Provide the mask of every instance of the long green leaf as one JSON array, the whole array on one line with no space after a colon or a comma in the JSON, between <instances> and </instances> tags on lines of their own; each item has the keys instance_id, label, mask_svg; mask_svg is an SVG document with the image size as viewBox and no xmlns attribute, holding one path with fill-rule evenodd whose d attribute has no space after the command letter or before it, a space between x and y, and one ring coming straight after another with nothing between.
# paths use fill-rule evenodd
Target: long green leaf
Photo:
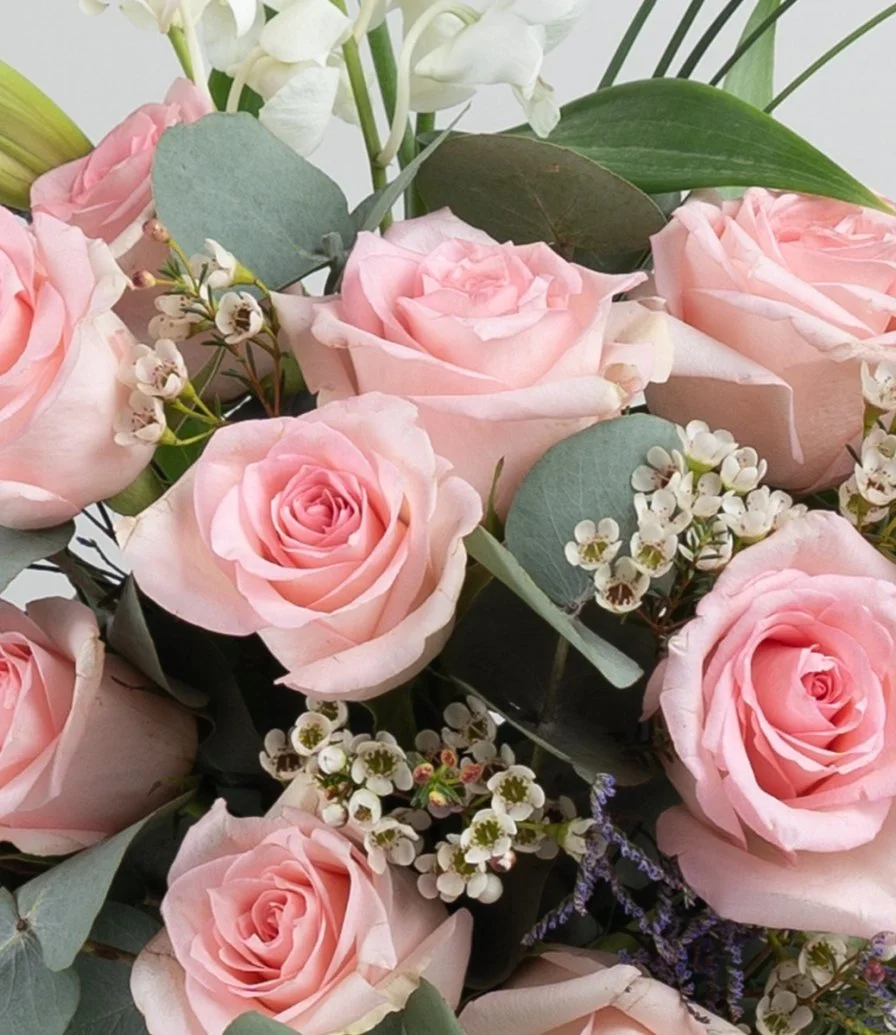
<instances>
[{"instance_id":1,"label":"long green leaf","mask_svg":"<svg viewBox=\"0 0 896 1035\"><path fill-rule=\"evenodd\" d=\"M816 73L828 64L832 60L887 19L896 13L896 4L893 4L867 21L829 50L797 77L769 103L765 110L769 113L773 111Z\"/></svg>"},{"instance_id":2,"label":"long green leaf","mask_svg":"<svg viewBox=\"0 0 896 1035\"><path fill-rule=\"evenodd\" d=\"M700 38L690 54L683 64L678 74L678 78L690 78L703 56L731 18L745 0L729 0L725 7Z\"/></svg>"},{"instance_id":3,"label":"long green leaf","mask_svg":"<svg viewBox=\"0 0 896 1035\"><path fill-rule=\"evenodd\" d=\"M598 162L651 194L706 187L757 186L826 196L889 211L880 198L802 138L752 106L719 89L681 79L652 79L614 87L579 99L563 108L561 121L549 140ZM532 136L527 127L517 127L514 134Z\"/></svg>"},{"instance_id":4,"label":"long green leaf","mask_svg":"<svg viewBox=\"0 0 896 1035\"><path fill-rule=\"evenodd\" d=\"M759 42L763 40L767 31L776 27L778 21L799 0L783 0L767 18L757 24L751 31L748 27L738 45L731 55L709 81L709 85L718 85L752 48Z\"/></svg>"},{"instance_id":5,"label":"long green leaf","mask_svg":"<svg viewBox=\"0 0 896 1035\"><path fill-rule=\"evenodd\" d=\"M643 0L615 52L600 82L598 89L604 89L613 85L624 63L641 32L646 22L659 0Z\"/></svg>"},{"instance_id":6,"label":"long green leaf","mask_svg":"<svg viewBox=\"0 0 896 1035\"><path fill-rule=\"evenodd\" d=\"M705 0L692 0L685 12L662 55L653 75L657 77L665 76L687 35L705 3Z\"/></svg>"},{"instance_id":7,"label":"long green leaf","mask_svg":"<svg viewBox=\"0 0 896 1035\"><path fill-rule=\"evenodd\" d=\"M774 21L756 42L729 71L724 83L724 90L762 110L774 97L774 78L776 29ZM779 10L781 0L758 0L741 38L741 45L754 34L760 26L768 24L768 19Z\"/></svg>"}]
</instances>

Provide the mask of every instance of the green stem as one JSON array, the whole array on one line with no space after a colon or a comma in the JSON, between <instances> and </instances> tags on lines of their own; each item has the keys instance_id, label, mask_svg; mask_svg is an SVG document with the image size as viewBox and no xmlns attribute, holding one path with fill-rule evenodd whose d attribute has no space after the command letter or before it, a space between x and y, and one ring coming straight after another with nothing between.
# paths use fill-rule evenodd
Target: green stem
<instances>
[{"instance_id":1,"label":"green stem","mask_svg":"<svg viewBox=\"0 0 896 1035\"><path fill-rule=\"evenodd\" d=\"M114 962L122 962L132 964L136 961L137 957L135 954L101 943L88 939L82 946L80 950L81 953Z\"/></svg>"},{"instance_id":2,"label":"green stem","mask_svg":"<svg viewBox=\"0 0 896 1035\"><path fill-rule=\"evenodd\" d=\"M678 78L689 78L706 52L727 23L741 5L744 0L729 0L729 2L700 38L691 53L685 61L677 75Z\"/></svg>"},{"instance_id":3,"label":"green stem","mask_svg":"<svg viewBox=\"0 0 896 1035\"><path fill-rule=\"evenodd\" d=\"M741 42L729 58L709 81L710 85L719 85L728 73L776 23L798 0L783 0L780 6L757 26L755 30Z\"/></svg>"},{"instance_id":4,"label":"green stem","mask_svg":"<svg viewBox=\"0 0 896 1035\"><path fill-rule=\"evenodd\" d=\"M422 112L417 114L415 129L412 135L413 146L415 154L422 149L418 142L421 135L435 131L436 124L436 112ZM426 205L414 181L405 192L405 218L411 218L425 214Z\"/></svg>"},{"instance_id":5,"label":"green stem","mask_svg":"<svg viewBox=\"0 0 896 1035\"><path fill-rule=\"evenodd\" d=\"M706 0L692 0L680 22L660 60L653 74L654 79L665 76Z\"/></svg>"},{"instance_id":6,"label":"green stem","mask_svg":"<svg viewBox=\"0 0 896 1035\"><path fill-rule=\"evenodd\" d=\"M613 55L605 73L599 84L598 89L602 89L613 85L625 61L648 18L659 0L643 0L620 43Z\"/></svg>"},{"instance_id":7,"label":"green stem","mask_svg":"<svg viewBox=\"0 0 896 1035\"><path fill-rule=\"evenodd\" d=\"M174 50L180 64L186 76L192 80L193 78L193 71L192 62L184 31L181 27L172 26L168 33L168 38Z\"/></svg>"},{"instance_id":8,"label":"green stem","mask_svg":"<svg viewBox=\"0 0 896 1035\"><path fill-rule=\"evenodd\" d=\"M369 162L373 186L376 191L387 186L387 178L385 169L377 164L377 157L382 150L375 115L357 42L354 38L350 38L343 44L342 51L358 114ZM345 15L347 11L345 0L330 0ZM383 220L382 229L388 228L392 221L390 213Z\"/></svg>"},{"instance_id":9,"label":"green stem","mask_svg":"<svg viewBox=\"0 0 896 1035\"><path fill-rule=\"evenodd\" d=\"M896 4L892 4L883 11L874 16L825 53L778 94L765 109L768 114L773 111L810 78L833 59L896 12Z\"/></svg>"},{"instance_id":10,"label":"green stem","mask_svg":"<svg viewBox=\"0 0 896 1035\"><path fill-rule=\"evenodd\" d=\"M390 123L395 113L397 97L397 65L388 25L384 22L369 32L367 38L385 109ZM397 155L401 167L403 168L415 157L415 139L409 123Z\"/></svg>"}]
</instances>

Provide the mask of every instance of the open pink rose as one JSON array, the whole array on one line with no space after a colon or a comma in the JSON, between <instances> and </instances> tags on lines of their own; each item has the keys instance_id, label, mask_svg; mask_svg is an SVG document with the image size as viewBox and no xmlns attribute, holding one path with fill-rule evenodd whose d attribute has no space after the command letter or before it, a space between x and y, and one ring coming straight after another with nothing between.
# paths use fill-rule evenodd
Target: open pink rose
<instances>
[{"instance_id":1,"label":"open pink rose","mask_svg":"<svg viewBox=\"0 0 896 1035\"><path fill-rule=\"evenodd\" d=\"M141 588L168 611L205 628L237 636L257 632L289 672L283 681L290 687L325 698L365 699L398 685L419 671L438 653L450 633L456 602L464 579L466 555L461 538L475 528L481 516L481 503L469 485L451 474L418 424L416 409L405 401L375 393L327 405L301 417L237 423L216 432L200 460L155 504L121 527L121 542Z\"/></svg>"},{"instance_id":2,"label":"open pink rose","mask_svg":"<svg viewBox=\"0 0 896 1035\"><path fill-rule=\"evenodd\" d=\"M896 927L896 877L888 860L896 846L896 629L896 568L843 519L828 512L811 512L736 556L698 606L697 616L670 642L668 658L652 677L646 708L662 710L676 756L668 771L688 807L665 813L659 824L660 849L678 857L686 879L720 914L745 923L865 936Z\"/></svg>"},{"instance_id":3,"label":"open pink rose","mask_svg":"<svg viewBox=\"0 0 896 1035\"><path fill-rule=\"evenodd\" d=\"M36 215L32 229L0 207L0 526L25 528L50 526L69 518L89 504L122 490L151 460L152 446L123 447L114 442L113 422L117 412L126 408L130 389L119 381L119 367L132 350L133 338L111 310L126 283L104 244L88 241L80 231L46 215Z\"/></svg>"},{"instance_id":4,"label":"open pink rose","mask_svg":"<svg viewBox=\"0 0 896 1035\"><path fill-rule=\"evenodd\" d=\"M689 1006L677 991L644 975L635 966L615 964L611 955L557 948L523 964L505 988L476 999L462 1011L460 1023L466 1035L739 1035L739 1029L718 1018Z\"/></svg>"},{"instance_id":5,"label":"open pink rose","mask_svg":"<svg viewBox=\"0 0 896 1035\"><path fill-rule=\"evenodd\" d=\"M169 874L169 889L161 906L166 927L141 953L133 969L131 990L151 1035L221 1035L237 1017L255 1010L304 1035L338 1035L369 1030L388 1014L400 1009L423 976L455 1006L460 997L470 950L471 918L464 910L449 916L441 904L422 899L408 870L389 868L381 875L372 871L363 850L351 839L309 813L287 808L273 817L234 819L221 800L187 835Z\"/></svg>"},{"instance_id":6,"label":"open pink rose","mask_svg":"<svg viewBox=\"0 0 896 1035\"><path fill-rule=\"evenodd\" d=\"M668 302L676 351L672 376L665 384L648 388L650 410L682 424L696 418L731 431L740 442L755 447L768 462L771 483L799 491L829 486L847 475L852 465L846 446L861 432L863 407L860 377L860 362L888 358L896 343L896 216L836 201L750 189L742 200L715 204L705 200L689 200L653 240L657 292Z\"/></svg>"},{"instance_id":7,"label":"open pink rose","mask_svg":"<svg viewBox=\"0 0 896 1035\"><path fill-rule=\"evenodd\" d=\"M25 614L6 602L0 602L0 842L9 841L25 852L43 855L67 854L89 846L123 829L178 793L178 780L190 771L196 750L197 737L194 718L168 698L141 688L146 680L116 656L105 656L94 615L79 602L54 598L31 602Z\"/></svg>"},{"instance_id":8,"label":"open pink rose","mask_svg":"<svg viewBox=\"0 0 896 1035\"><path fill-rule=\"evenodd\" d=\"M607 276L564 261L545 244L503 245L444 210L393 226L383 237L361 233L347 263L340 298L320 302L286 295L275 298L280 317L309 385L325 401L375 390L403 396L415 403L436 450L487 499L499 460L506 462L498 488L498 510L505 513L521 479L554 443L599 420L616 417L648 381L667 377L672 356L652 345L644 332L641 344L632 344L626 317L637 307L613 308L613 297L642 282L644 275Z\"/></svg>"}]
</instances>

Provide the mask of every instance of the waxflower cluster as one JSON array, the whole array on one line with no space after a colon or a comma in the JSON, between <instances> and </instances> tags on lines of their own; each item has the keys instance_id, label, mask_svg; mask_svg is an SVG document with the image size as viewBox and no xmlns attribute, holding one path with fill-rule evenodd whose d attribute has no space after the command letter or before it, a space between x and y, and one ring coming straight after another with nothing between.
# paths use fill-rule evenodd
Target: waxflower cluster
<instances>
[{"instance_id":1,"label":"waxflower cluster","mask_svg":"<svg viewBox=\"0 0 896 1035\"><path fill-rule=\"evenodd\" d=\"M300 778L316 793L320 817L331 826L351 828L363 842L372 870L383 873L387 864L415 867L418 872L418 888L423 897L452 902L464 895L487 904L498 900L503 890L501 876L514 867L518 853L531 853L550 860L562 850L579 861L596 835L594 819L579 817L570 798L548 801L532 769L519 763L508 744L497 745L498 726L484 704L473 696L453 703L445 709L443 730L426 729L417 733L413 750L405 751L388 732L355 735L347 727L349 716L346 704L308 700L308 709L288 732L273 730L267 735L260 761L265 771L284 784ZM429 851L423 835L431 830Z\"/></svg>"},{"instance_id":2,"label":"waxflower cluster","mask_svg":"<svg viewBox=\"0 0 896 1035\"><path fill-rule=\"evenodd\" d=\"M593 574L596 601L602 608L620 615L639 609L652 584L676 569L713 573L723 569L737 550L760 541L787 521L806 512L806 506L794 504L789 494L761 485L768 466L751 447L741 447L728 430L711 431L707 424L696 420L677 428L681 450L653 446L631 477L638 526L628 543L629 553L618 557L623 546L618 521L607 516L598 522L588 519L578 522L564 552L569 563Z\"/></svg>"},{"instance_id":3,"label":"waxflower cluster","mask_svg":"<svg viewBox=\"0 0 896 1035\"><path fill-rule=\"evenodd\" d=\"M756 1006L756 1030L762 1035L795 1035L829 1030L830 1025L843 1023L844 1019L860 1018L861 1027L849 1026L848 1030L867 1032L896 1031L896 973L891 965L896 955L896 935L884 933L869 941L829 934L806 932L779 932L769 936L778 960L766 979L764 993Z\"/></svg>"}]
</instances>

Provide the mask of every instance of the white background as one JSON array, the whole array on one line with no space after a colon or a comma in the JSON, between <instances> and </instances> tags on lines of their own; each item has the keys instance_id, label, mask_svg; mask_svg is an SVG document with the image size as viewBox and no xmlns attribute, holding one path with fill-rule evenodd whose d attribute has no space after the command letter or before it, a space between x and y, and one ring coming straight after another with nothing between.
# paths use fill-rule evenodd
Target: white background
<instances>
[{"instance_id":1,"label":"white background","mask_svg":"<svg viewBox=\"0 0 896 1035\"><path fill-rule=\"evenodd\" d=\"M81 14L76 0L0 0L0 58L23 72L60 104L95 142L138 105L161 99L180 69L163 35L137 29L114 8L96 18ZM896 193L894 56L896 52L896 16L831 63L777 111L779 118L876 190L892 196ZM574 35L548 56L544 74L563 102L593 90L640 0L592 0ZM885 0L801 0L779 23L777 84L780 89L830 46L886 6ZM335 121L313 160L339 181L353 204L370 191L359 130ZM660 0L621 76L622 80L649 76L689 0ZM472 130L498 130L521 122L520 111L508 89L494 87L479 95L461 128ZM701 77L708 80L732 49L754 0L745 0L742 10L700 65ZM5 595L17 602L62 589L61 580L28 572ZM723 0L708 0L692 36L672 67L675 71L697 35L724 6Z\"/></svg>"}]
</instances>

